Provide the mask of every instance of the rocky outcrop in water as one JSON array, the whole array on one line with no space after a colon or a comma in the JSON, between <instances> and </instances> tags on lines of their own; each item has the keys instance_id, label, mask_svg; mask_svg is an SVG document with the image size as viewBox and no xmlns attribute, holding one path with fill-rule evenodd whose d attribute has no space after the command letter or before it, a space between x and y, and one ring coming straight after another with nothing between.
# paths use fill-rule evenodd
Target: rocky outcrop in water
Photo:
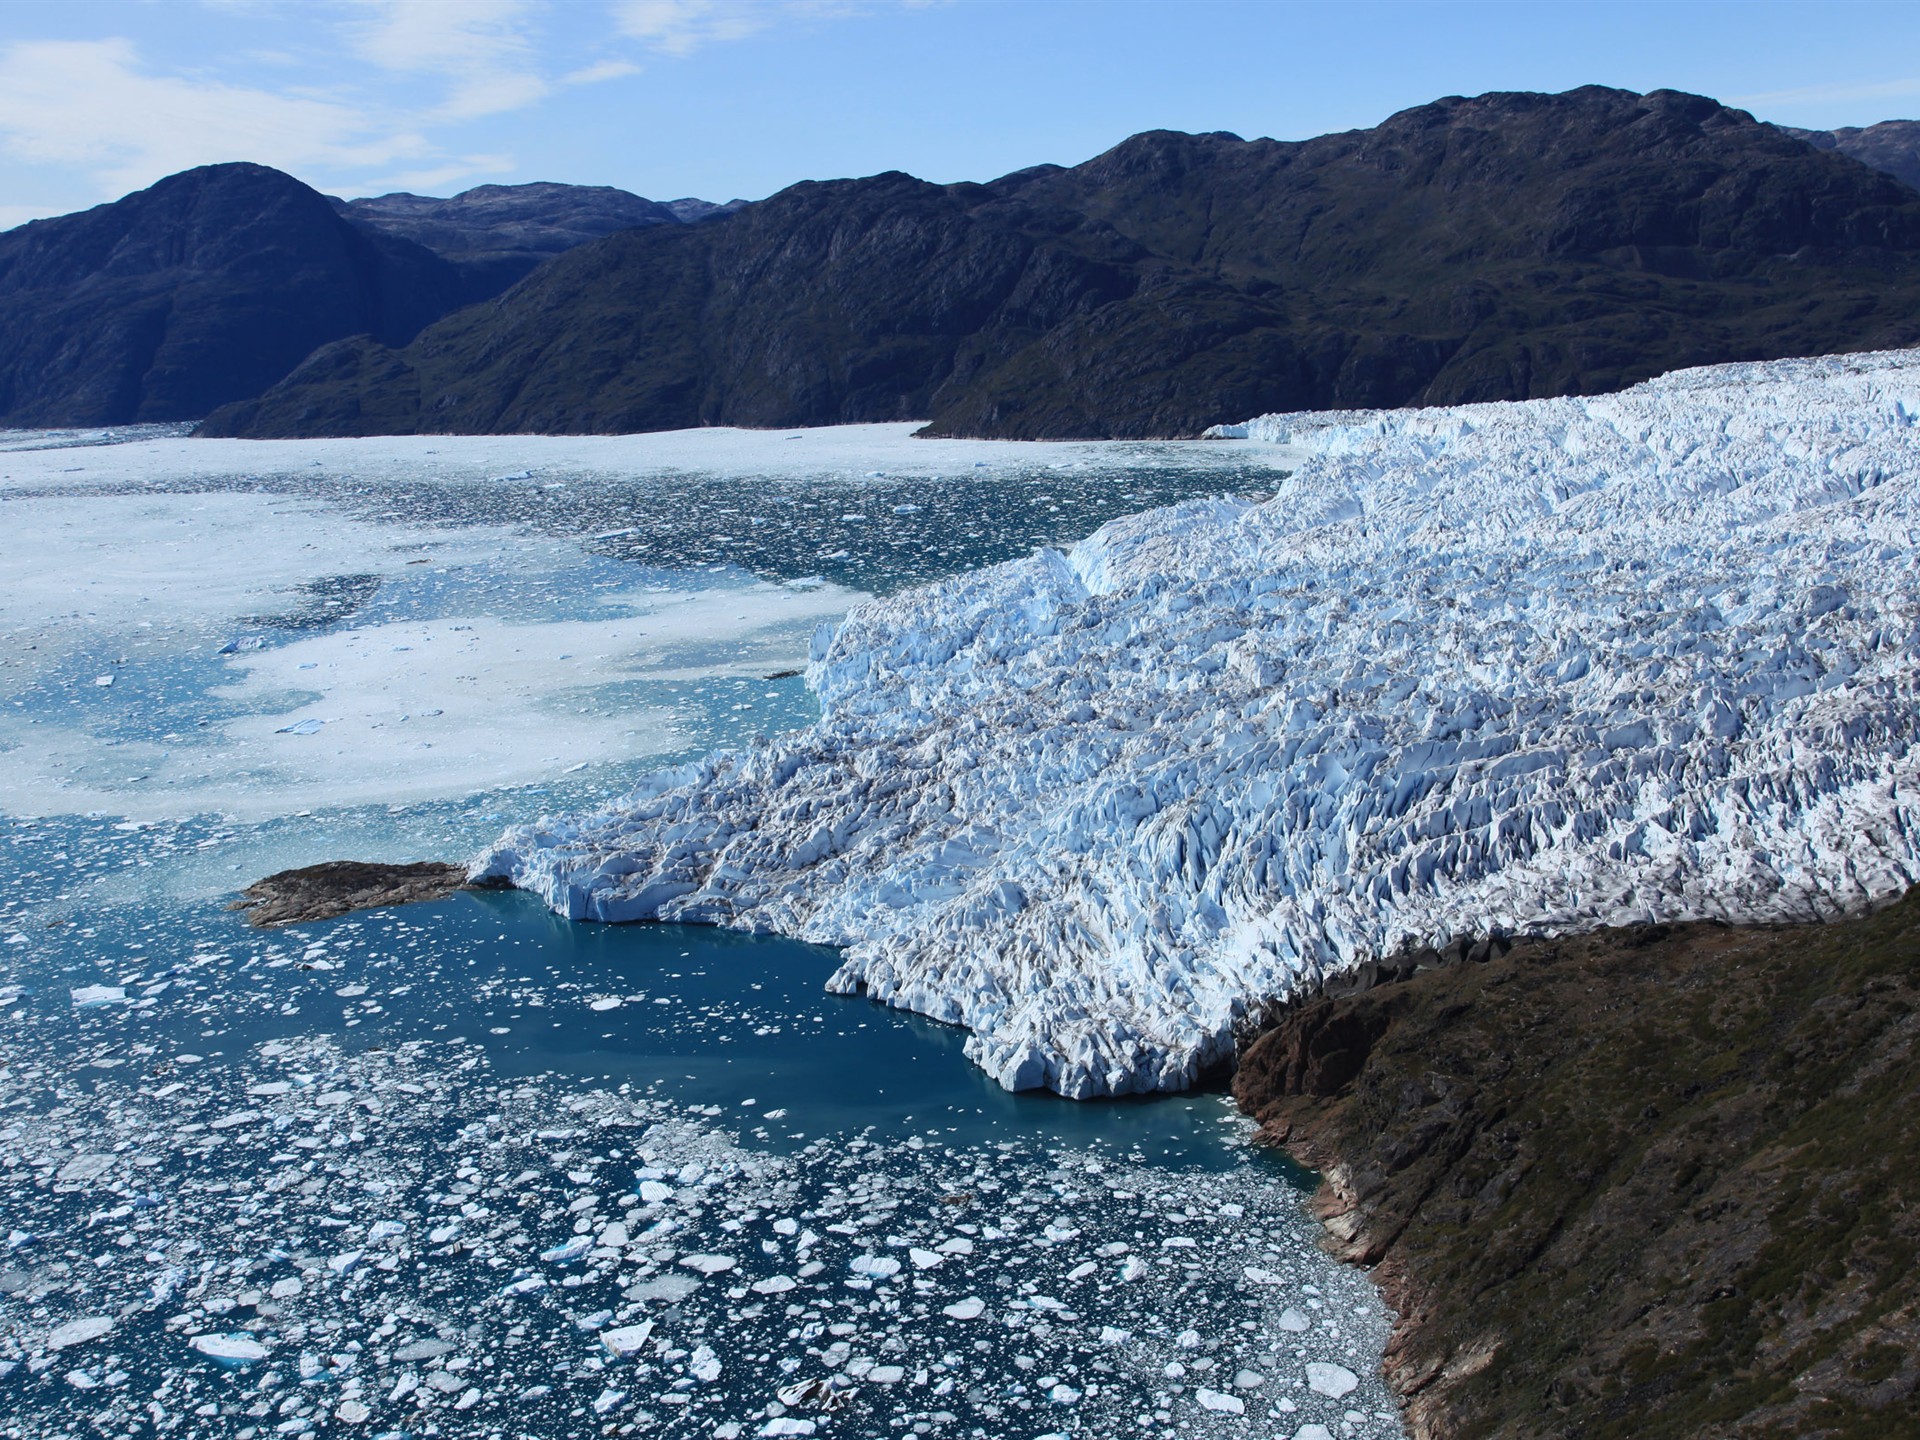
<instances>
[{"instance_id":1,"label":"rocky outcrop in water","mask_svg":"<svg viewBox=\"0 0 1920 1440\"><path fill-rule=\"evenodd\" d=\"M1872 917L1809 927L1641 926L1518 945L1505 958L1432 970L1350 996L1295 1005L1244 1053L1233 1091L1267 1136L1325 1176L1315 1203L1336 1253L1377 1269L1400 1320L1384 1366L1418 1440L1698 1440L1702 1437L1891 1437L1910 1435L1920 1389L1920 1149L1911 1117L1920 1112L1920 888Z\"/></svg>"},{"instance_id":2,"label":"rocky outcrop in water","mask_svg":"<svg viewBox=\"0 0 1920 1440\"><path fill-rule=\"evenodd\" d=\"M251 884L230 908L244 911L249 924L266 928L331 919L358 910L380 908L442 898L468 886L466 868L432 861L401 864L349 861L332 861L275 873Z\"/></svg>"}]
</instances>

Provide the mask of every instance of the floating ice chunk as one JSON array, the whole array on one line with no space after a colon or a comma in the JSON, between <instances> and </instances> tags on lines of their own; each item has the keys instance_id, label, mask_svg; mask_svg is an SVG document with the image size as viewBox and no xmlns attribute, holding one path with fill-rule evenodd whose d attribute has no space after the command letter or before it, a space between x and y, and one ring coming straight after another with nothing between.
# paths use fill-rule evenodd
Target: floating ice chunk
<instances>
[{"instance_id":1,"label":"floating ice chunk","mask_svg":"<svg viewBox=\"0 0 1920 1440\"><path fill-rule=\"evenodd\" d=\"M701 1383L712 1383L720 1377L723 1367L717 1355L709 1346L702 1344L695 1349L687 1363L688 1372Z\"/></svg>"},{"instance_id":2,"label":"floating ice chunk","mask_svg":"<svg viewBox=\"0 0 1920 1440\"><path fill-rule=\"evenodd\" d=\"M662 1203L671 1199L674 1193L672 1188L656 1180L645 1180L640 1183L638 1193L641 1200L648 1205Z\"/></svg>"},{"instance_id":3,"label":"floating ice chunk","mask_svg":"<svg viewBox=\"0 0 1920 1440\"><path fill-rule=\"evenodd\" d=\"M190 1347L199 1353L229 1368L239 1368L266 1358L270 1351L254 1337L240 1333L209 1333L194 1337L189 1341Z\"/></svg>"},{"instance_id":4,"label":"floating ice chunk","mask_svg":"<svg viewBox=\"0 0 1920 1440\"><path fill-rule=\"evenodd\" d=\"M370 1408L359 1400L348 1398L342 1400L334 1411L335 1418L346 1424L362 1424L371 1418L372 1412Z\"/></svg>"},{"instance_id":5,"label":"floating ice chunk","mask_svg":"<svg viewBox=\"0 0 1920 1440\"><path fill-rule=\"evenodd\" d=\"M368 1241L375 1242L404 1235L407 1227L402 1221L384 1220L375 1223L368 1231Z\"/></svg>"},{"instance_id":6,"label":"floating ice chunk","mask_svg":"<svg viewBox=\"0 0 1920 1440\"><path fill-rule=\"evenodd\" d=\"M1311 1328L1310 1318L1301 1310L1295 1307L1289 1306L1283 1310L1275 1322L1280 1330L1295 1333L1303 1333Z\"/></svg>"},{"instance_id":7,"label":"floating ice chunk","mask_svg":"<svg viewBox=\"0 0 1920 1440\"><path fill-rule=\"evenodd\" d=\"M608 1387L599 1394L593 1402L593 1408L596 1414L604 1415L611 1411L627 1397L624 1390Z\"/></svg>"},{"instance_id":8,"label":"floating ice chunk","mask_svg":"<svg viewBox=\"0 0 1920 1440\"><path fill-rule=\"evenodd\" d=\"M301 736L315 735L322 729L325 722L316 718L306 718L277 729L274 733Z\"/></svg>"},{"instance_id":9,"label":"floating ice chunk","mask_svg":"<svg viewBox=\"0 0 1920 1440\"><path fill-rule=\"evenodd\" d=\"M1260 1388L1265 1382L1266 1378L1262 1373L1247 1369L1241 1369L1236 1372L1233 1381L1234 1388L1243 1390Z\"/></svg>"},{"instance_id":10,"label":"floating ice chunk","mask_svg":"<svg viewBox=\"0 0 1920 1440\"><path fill-rule=\"evenodd\" d=\"M915 1268L923 1270L936 1268L943 1264L947 1257L938 1253L918 1247L909 1247L909 1258Z\"/></svg>"},{"instance_id":11,"label":"floating ice chunk","mask_svg":"<svg viewBox=\"0 0 1920 1440\"><path fill-rule=\"evenodd\" d=\"M327 1261L329 1270L338 1275L344 1275L360 1262L364 1254L362 1250L356 1249L336 1254Z\"/></svg>"},{"instance_id":12,"label":"floating ice chunk","mask_svg":"<svg viewBox=\"0 0 1920 1440\"><path fill-rule=\"evenodd\" d=\"M1293 1440L1336 1440L1333 1434L1326 1426L1316 1423L1309 1423L1302 1426L1294 1432Z\"/></svg>"},{"instance_id":13,"label":"floating ice chunk","mask_svg":"<svg viewBox=\"0 0 1920 1440\"><path fill-rule=\"evenodd\" d=\"M543 1262L555 1264L566 1264L583 1257L594 1247L590 1237L581 1235L541 1252L540 1258Z\"/></svg>"},{"instance_id":14,"label":"floating ice chunk","mask_svg":"<svg viewBox=\"0 0 1920 1440\"><path fill-rule=\"evenodd\" d=\"M598 1337L602 1345L617 1359L627 1359L640 1352L652 1336L655 1322L648 1320L636 1325L628 1325L602 1331Z\"/></svg>"},{"instance_id":15,"label":"floating ice chunk","mask_svg":"<svg viewBox=\"0 0 1920 1440\"><path fill-rule=\"evenodd\" d=\"M80 1007L91 1007L126 1002L127 996L124 986L90 985L71 989L70 994L74 1005Z\"/></svg>"},{"instance_id":16,"label":"floating ice chunk","mask_svg":"<svg viewBox=\"0 0 1920 1440\"><path fill-rule=\"evenodd\" d=\"M1132 1338L1132 1332L1126 1329L1103 1325L1099 1333L1099 1340L1102 1345L1115 1346L1124 1344Z\"/></svg>"},{"instance_id":17,"label":"floating ice chunk","mask_svg":"<svg viewBox=\"0 0 1920 1440\"><path fill-rule=\"evenodd\" d=\"M943 1307L942 1314L957 1320L971 1320L979 1318L986 1310L985 1302L975 1297L969 1297Z\"/></svg>"},{"instance_id":18,"label":"floating ice chunk","mask_svg":"<svg viewBox=\"0 0 1920 1440\"><path fill-rule=\"evenodd\" d=\"M1245 1411L1245 1403L1239 1397L1202 1387L1195 1390L1194 1395L1196 1402L1204 1409L1215 1412L1236 1415L1243 1415Z\"/></svg>"},{"instance_id":19,"label":"floating ice chunk","mask_svg":"<svg viewBox=\"0 0 1920 1440\"><path fill-rule=\"evenodd\" d=\"M869 1369L865 1378L872 1383L886 1385L899 1384L905 1377L905 1371L903 1367L892 1365L876 1365Z\"/></svg>"},{"instance_id":20,"label":"floating ice chunk","mask_svg":"<svg viewBox=\"0 0 1920 1440\"><path fill-rule=\"evenodd\" d=\"M1059 1405L1071 1405L1078 1402L1082 1397L1082 1391L1060 1382L1047 1391L1047 1399L1052 1403Z\"/></svg>"},{"instance_id":21,"label":"floating ice chunk","mask_svg":"<svg viewBox=\"0 0 1920 1440\"><path fill-rule=\"evenodd\" d=\"M275 1300L285 1300L299 1295L304 1287L303 1282L297 1277L286 1277L273 1283L269 1290L270 1297Z\"/></svg>"},{"instance_id":22,"label":"floating ice chunk","mask_svg":"<svg viewBox=\"0 0 1920 1440\"><path fill-rule=\"evenodd\" d=\"M703 1275L711 1276L733 1270L737 1264L737 1260L730 1256L715 1254L695 1254L681 1257L678 1263Z\"/></svg>"},{"instance_id":23,"label":"floating ice chunk","mask_svg":"<svg viewBox=\"0 0 1920 1440\"><path fill-rule=\"evenodd\" d=\"M609 1011L620 1007L626 1002L620 997L603 997L594 999L590 1003L589 1008L595 1012Z\"/></svg>"},{"instance_id":24,"label":"floating ice chunk","mask_svg":"<svg viewBox=\"0 0 1920 1440\"><path fill-rule=\"evenodd\" d=\"M855 1274L873 1279L887 1279L899 1274L902 1267L900 1261L891 1257L874 1255L868 1252L850 1260L848 1268Z\"/></svg>"},{"instance_id":25,"label":"floating ice chunk","mask_svg":"<svg viewBox=\"0 0 1920 1440\"><path fill-rule=\"evenodd\" d=\"M768 1295L785 1293L797 1288L798 1282L792 1278L784 1275L777 1275L756 1281L750 1287L754 1293Z\"/></svg>"},{"instance_id":26,"label":"floating ice chunk","mask_svg":"<svg viewBox=\"0 0 1920 1440\"><path fill-rule=\"evenodd\" d=\"M1247 1280L1255 1284L1267 1286L1279 1286L1287 1283L1285 1277L1275 1272L1256 1266L1244 1266L1243 1274Z\"/></svg>"},{"instance_id":27,"label":"floating ice chunk","mask_svg":"<svg viewBox=\"0 0 1920 1440\"><path fill-rule=\"evenodd\" d=\"M801 1437L814 1436L817 1432L816 1422L810 1419L787 1416L779 1416L767 1421L756 1434L762 1437Z\"/></svg>"},{"instance_id":28,"label":"floating ice chunk","mask_svg":"<svg viewBox=\"0 0 1920 1440\"><path fill-rule=\"evenodd\" d=\"M546 1287L548 1281L542 1276L535 1273L514 1279L502 1287L499 1293L503 1298L530 1293Z\"/></svg>"},{"instance_id":29,"label":"floating ice chunk","mask_svg":"<svg viewBox=\"0 0 1920 1440\"><path fill-rule=\"evenodd\" d=\"M74 1157L63 1165L56 1177L59 1181L68 1183L92 1181L105 1175L115 1164L114 1156L105 1154L82 1154Z\"/></svg>"},{"instance_id":30,"label":"floating ice chunk","mask_svg":"<svg viewBox=\"0 0 1920 1440\"><path fill-rule=\"evenodd\" d=\"M100 1338L113 1330L115 1322L111 1317L86 1317L64 1323L48 1333L44 1347L52 1352Z\"/></svg>"},{"instance_id":31,"label":"floating ice chunk","mask_svg":"<svg viewBox=\"0 0 1920 1440\"><path fill-rule=\"evenodd\" d=\"M1309 1389L1318 1394L1335 1399L1341 1398L1355 1390L1359 1384L1358 1377L1350 1370L1340 1365L1324 1362L1311 1362L1306 1367L1306 1376Z\"/></svg>"}]
</instances>

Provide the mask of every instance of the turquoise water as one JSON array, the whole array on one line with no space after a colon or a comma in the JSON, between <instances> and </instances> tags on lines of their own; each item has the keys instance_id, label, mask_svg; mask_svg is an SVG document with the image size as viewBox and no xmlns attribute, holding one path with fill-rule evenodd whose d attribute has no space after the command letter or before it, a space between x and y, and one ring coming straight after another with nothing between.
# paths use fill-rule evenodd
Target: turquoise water
<instances>
[{"instance_id":1,"label":"turquoise water","mask_svg":"<svg viewBox=\"0 0 1920 1440\"><path fill-rule=\"evenodd\" d=\"M1247 1160L1229 1099L1219 1091L1093 1103L1002 1090L962 1056L963 1031L861 998L828 994L822 987L838 960L830 948L700 926L579 924L559 918L524 893L489 891L262 933L214 900L116 900L96 911L84 894L120 892L132 867L152 890L194 885L202 856L246 853L245 841L195 823L122 832L106 821L17 824L0 842L0 861L17 879L0 924L12 928L8 972L23 1018L51 1049L68 1049L109 1021L125 1055L148 1049L159 1066L180 1049L233 1055L262 1043L323 1031L352 1048L456 1037L479 1048L498 1075L555 1074L583 1083L627 1084L680 1105L700 1107L774 1151L788 1151L821 1134L867 1133L879 1143L919 1135L967 1145L1042 1134L1060 1144L1106 1143L1144 1161L1217 1167ZM97 985L160 989L145 1008L75 1009L70 992ZM473 822L423 807L414 824Z\"/></svg>"}]
</instances>

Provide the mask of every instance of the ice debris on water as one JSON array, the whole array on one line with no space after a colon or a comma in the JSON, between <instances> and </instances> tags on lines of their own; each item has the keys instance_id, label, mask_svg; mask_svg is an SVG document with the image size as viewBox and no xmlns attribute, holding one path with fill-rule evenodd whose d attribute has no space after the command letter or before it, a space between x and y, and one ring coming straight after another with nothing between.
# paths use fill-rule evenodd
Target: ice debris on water
<instances>
[{"instance_id":1,"label":"ice debris on water","mask_svg":"<svg viewBox=\"0 0 1920 1440\"><path fill-rule=\"evenodd\" d=\"M1363 1275L1330 1263L1296 1191L1252 1153L1217 1171L1160 1167L1124 1147L1056 1148L1034 1140L946 1144L937 1130L887 1142L835 1134L784 1153L749 1149L708 1117L655 1095L544 1076L498 1076L470 1042L410 1040L354 1051L323 1035L272 1040L228 1056L148 1055L100 1069L139 1012L91 1011L68 1063L92 1077L75 1086L0 1030L0 1153L16 1227L0 1268L0 1380L8 1422L39 1440L149 1433L258 1439L302 1433L689 1436L910 1433L983 1439L1044 1433L1071 1413L1073 1433L1264 1437L1282 1416L1377 1440L1399 1436L1375 1369L1389 1323ZM59 1108L18 1105L28 1085L56 1087ZM1344 1420L1359 1386L1363 1425Z\"/></svg>"},{"instance_id":2,"label":"ice debris on water","mask_svg":"<svg viewBox=\"0 0 1920 1440\"><path fill-rule=\"evenodd\" d=\"M1230 1050L1247 1007L1367 962L1490 934L1687 918L1800 921L1864 906L1920 880L1920 426L1920 351L1680 371L1612 396L1251 421L1234 433L1290 445L1272 498L1192 501L1110 522L1085 541L865 603L817 646L807 675L823 712L816 726L655 776L613 809L509 829L473 873L514 882L576 919L714 921L850 947L830 984L970 1029L966 1052L1004 1085L1084 1096L1185 1086Z\"/></svg>"}]
</instances>

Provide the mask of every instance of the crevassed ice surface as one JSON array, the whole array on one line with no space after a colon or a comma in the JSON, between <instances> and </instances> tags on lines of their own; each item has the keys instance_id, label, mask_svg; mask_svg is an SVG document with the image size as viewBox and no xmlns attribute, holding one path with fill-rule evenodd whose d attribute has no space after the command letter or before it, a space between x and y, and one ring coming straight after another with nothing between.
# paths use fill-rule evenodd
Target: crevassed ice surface
<instances>
[{"instance_id":1,"label":"crevassed ice surface","mask_svg":"<svg viewBox=\"0 0 1920 1440\"><path fill-rule=\"evenodd\" d=\"M1182 1086L1230 1051L1233 1024L1248 1006L1374 956L1494 930L1548 931L1659 918L1798 919L1830 915L1896 892L1920 875L1916 799L1920 354L1901 352L1683 371L1614 396L1357 415L1264 417L1224 433L1293 447L1299 463L1270 499L1193 501L1112 521L1087 540L857 606L807 671L823 715L810 730L711 756L648 781L626 804L509 830L474 869L535 891L561 913L605 921L663 917L759 928L849 948L832 983L969 1028L968 1053L1004 1084L1088 1096Z\"/></svg>"}]
</instances>

